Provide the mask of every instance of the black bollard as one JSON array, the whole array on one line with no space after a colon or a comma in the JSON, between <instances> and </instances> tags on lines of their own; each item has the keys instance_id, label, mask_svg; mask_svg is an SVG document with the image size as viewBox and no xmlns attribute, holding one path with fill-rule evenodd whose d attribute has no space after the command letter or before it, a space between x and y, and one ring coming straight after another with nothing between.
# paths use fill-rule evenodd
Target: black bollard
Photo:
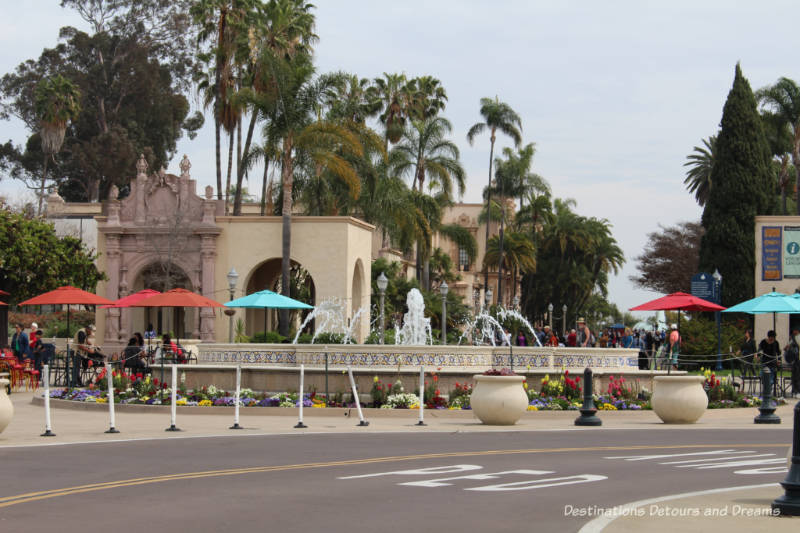
<instances>
[{"instance_id":1,"label":"black bollard","mask_svg":"<svg viewBox=\"0 0 800 533\"><path fill-rule=\"evenodd\" d=\"M800 401L795 405L794 414L793 443L791 465L786 477L781 483L782 486L785 490L785 494L774 501L771 506L773 510L779 510L781 515L792 516L800 516Z\"/></svg>"},{"instance_id":2,"label":"black bollard","mask_svg":"<svg viewBox=\"0 0 800 533\"><path fill-rule=\"evenodd\" d=\"M586 368L584 372L584 391L583 404L580 410L581 415L575 420L574 424L577 426L598 426L602 425L602 420L596 416L597 410L593 402L593 389L592 372L590 368Z\"/></svg>"},{"instance_id":3,"label":"black bollard","mask_svg":"<svg viewBox=\"0 0 800 533\"><path fill-rule=\"evenodd\" d=\"M771 373L770 369L768 367L764 367L762 371L762 393L761 406L758 408L760 413L754 419L754 423L759 424L780 424L781 420L778 415L775 415L776 405L772 402L770 381Z\"/></svg>"}]
</instances>

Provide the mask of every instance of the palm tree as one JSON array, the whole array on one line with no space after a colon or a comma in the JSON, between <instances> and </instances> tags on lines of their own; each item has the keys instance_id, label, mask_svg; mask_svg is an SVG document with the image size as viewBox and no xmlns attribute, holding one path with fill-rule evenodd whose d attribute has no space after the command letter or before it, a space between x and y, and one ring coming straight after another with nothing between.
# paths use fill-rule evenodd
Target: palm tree
<instances>
[{"instance_id":1,"label":"palm tree","mask_svg":"<svg viewBox=\"0 0 800 533\"><path fill-rule=\"evenodd\" d=\"M291 223L293 203L293 189L295 177L295 164L300 153L313 163L353 186L353 195L358 196L357 188L360 183L353 167L341 154L342 149L358 157L364 153L359 141L346 128L331 122L317 120L317 113L325 95L341 82L341 76L326 75L315 78L313 65L309 56L303 54L289 60L274 61L275 80L279 95L274 114L267 126L264 137L280 139L281 144L282 228L282 294L290 296ZM282 335L287 335L289 326L287 314L282 313L280 328Z\"/></svg>"},{"instance_id":2,"label":"palm tree","mask_svg":"<svg viewBox=\"0 0 800 533\"><path fill-rule=\"evenodd\" d=\"M480 113L483 118L483 122L478 122L471 127L467 134L467 139L471 145L477 135L488 129L490 134L489 178L487 187L491 189L492 175L493 154L497 130L511 137L517 147L522 142L520 130L522 129L520 116L508 105L502 102L495 96L495 99L485 98L480 99ZM484 269L484 288L488 288L488 270ZM488 248L489 234L489 225L487 222L485 243ZM491 201L490 192L487 201L487 207ZM500 298L499 291L497 297Z\"/></svg>"},{"instance_id":3,"label":"palm tree","mask_svg":"<svg viewBox=\"0 0 800 533\"><path fill-rule=\"evenodd\" d=\"M776 115L791 138L791 157L795 172L795 179L798 191L800 191L800 87L793 80L783 77L773 85L759 90L754 94L762 106ZM800 213L800 192L797 196L797 213Z\"/></svg>"},{"instance_id":4,"label":"palm tree","mask_svg":"<svg viewBox=\"0 0 800 533\"><path fill-rule=\"evenodd\" d=\"M41 144L44 157L37 213L38 217L42 215L42 207L47 177L48 161L60 151L63 144L68 122L76 119L80 112L80 102L81 94L77 86L59 74L51 78L40 81L36 87L34 95L34 103L36 115L39 119Z\"/></svg>"},{"instance_id":5,"label":"palm tree","mask_svg":"<svg viewBox=\"0 0 800 533\"><path fill-rule=\"evenodd\" d=\"M716 155L716 135L712 135L707 139L702 140L704 147L695 146L692 153L686 157L687 161L683 166L689 167L684 182L689 192L694 194L697 202L700 206L704 206L710 195L712 185L711 180L711 173Z\"/></svg>"},{"instance_id":6,"label":"palm tree","mask_svg":"<svg viewBox=\"0 0 800 533\"><path fill-rule=\"evenodd\" d=\"M445 90L438 79L427 75L414 79L416 91L413 95L412 109L411 111L415 119L424 119L435 116L445 108L448 98Z\"/></svg>"},{"instance_id":7,"label":"palm tree","mask_svg":"<svg viewBox=\"0 0 800 533\"><path fill-rule=\"evenodd\" d=\"M489 268L493 265L498 265L499 270L506 269L512 274L512 300L516 293L516 281L518 273L533 273L536 269L536 251L530 238L521 232L509 232L505 237L502 250L499 236L490 238L488 249L484 257L484 268Z\"/></svg>"},{"instance_id":8,"label":"palm tree","mask_svg":"<svg viewBox=\"0 0 800 533\"><path fill-rule=\"evenodd\" d=\"M535 143L530 143L516 153L509 148L504 148L503 153L506 159L496 161L497 170L495 174L496 182L495 187L501 202L501 211L499 235L498 282L498 302L502 304L503 254L505 215L506 200L509 196L513 197L517 196L521 197L524 193L527 183L534 179L530 169L535 151ZM512 292L517 291L515 286Z\"/></svg>"},{"instance_id":9,"label":"palm tree","mask_svg":"<svg viewBox=\"0 0 800 533\"><path fill-rule=\"evenodd\" d=\"M459 161L459 151L457 146L446 137L452 130L452 124L445 118L435 116L419 121L414 119L403 135L402 141L393 148L391 157L392 171L396 176L413 175L411 189L423 195L426 178L430 178L429 190L440 192L441 200L438 204L442 210L445 204L452 201L454 181L461 196L465 189L465 172ZM417 274L425 288L429 289L429 272L426 266L430 251L430 242L418 243L417 264ZM440 226L441 212L434 218L429 218L429 223L434 230Z\"/></svg>"},{"instance_id":10,"label":"palm tree","mask_svg":"<svg viewBox=\"0 0 800 533\"><path fill-rule=\"evenodd\" d=\"M403 134L407 120L411 112L416 91L414 84L410 84L404 74L393 74L383 73L383 78L377 78L373 80L373 87L374 97L381 102L382 111L379 118L385 129L385 143L384 147L387 152L389 143L395 144L399 141Z\"/></svg>"}]
</instances>

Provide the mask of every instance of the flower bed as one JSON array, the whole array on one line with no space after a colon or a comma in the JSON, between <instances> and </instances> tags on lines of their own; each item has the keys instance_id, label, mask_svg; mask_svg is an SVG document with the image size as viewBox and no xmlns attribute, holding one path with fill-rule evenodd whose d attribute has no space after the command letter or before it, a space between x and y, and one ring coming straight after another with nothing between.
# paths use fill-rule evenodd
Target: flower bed
<instances>
[{"instance_id":1,"label":"flower bed","mask_svg":"<svg viewBox=\"0 0 800 533\"><path fill-rule=\"evenodd\" d=\"M555 380L546 375L541 381L540 391L529 389L527 381L522 384L528 395L528 411L555 410L578 410L582 405L581 377L571 377L566 371ZM164 383L145 375L114 371L112 377L115 391L114 402L120 404L170 405L172 390ZM604 393L592 395L597 410L650 410L650 393L636 382L632 384L621 378L611 376L609 385ZM445 398L441 393L436 372L431 372L425 383L425 409L469 410L473 385L457 383ZM375 376L371 393L373 403L363 406L390 409L419 409L419 391L406 392L399 380L393 384L384 384ZM709 397L709 408L758 407L761 403L760 398L738 394L728 380L721 381L707 371L705 390ZM212 385L189 391L181 384L176 392L176 406L235 406L234 392L221 389ZM86 388L62 389L51 389L50 396L55 399L92 403L107 403L107 374L104 368L94 382ZM239 404L243 407L300 407L300 397L295 391L271 394L244 388L240 390ZM318 408L327 407L324 397L313 390L303 394L303 407ZM330 397L329 407L354 407L354 403L344 402L342 392ZM786 402L780 398L776 402L781 405Z\"/></svg>"}]
</instances>

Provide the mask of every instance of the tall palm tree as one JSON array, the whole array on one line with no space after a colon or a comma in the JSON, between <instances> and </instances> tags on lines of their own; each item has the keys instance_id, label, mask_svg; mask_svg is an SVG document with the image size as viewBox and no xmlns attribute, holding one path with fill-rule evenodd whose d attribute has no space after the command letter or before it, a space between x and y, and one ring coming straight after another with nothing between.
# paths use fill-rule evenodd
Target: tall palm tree
<instances>
[{"instance_id":1,"label":"tall palm tree","mask_svg":"<svg viewBox=\"0 0 800 533\"><path fill-rule=\"evenodd\" d=\"M509 232L506 236L503 250L501 250L499 236L490 238L489 247L484 257L484 268L489 268L493 265L498 265L498 270L505 269L512 273L512 300L516 293L516 280L519 273L533 273L536 269L536 252L532 242L528 236L520 232Z\"/></svg>"},{"instance_id":2,"label":"tall palm tree","mask_svg":"<svg viewBox=\"0 0 800 533\"><path fill-rule=\"evenodd\" d=\"M483 118L483 122L478 122L471 127L466 136L471 146L476 136L488 129L490 134L489 177L487 186L490 190L492 183L492 166L494 158L493 154L497 130L512 138L516 147L521 144L521 120L519 116L508 104L499 101L497 95L494 100L490 98L480 98L480 113ZM484 269L484 289L488 288L488 270ZM485 243L488 248L489 234L489 226L487 222ZM491 192L487 199L487 207L491 202Z\"/></svg>"},{"instance_id":3,"label":"tall palm tree","mask_svg":"<svg viewBox=\"0 0 800 533\"><path fill-rule=\"evenodd\" d=\"M495 173L496 182L495 189L500 198L501 210L499 237L498 282L498 302L503 303L502 287L503 273L503 255L505 212L508 197L522 197L528 182L534 179L530 169L535 151L535 143L530 143L516 152L508 148L504 148L503 153L505 160L496 160L497 169ZM512 292L517 291L515 286Z\"/></svg>"},{"instance_id":4,"label":"tall palm tree","mask_svg":"<svg viewBox=\"0 0 800 533\"><path fill-rule=\"evenodd\" d=\"M414 79L416 92L414 92L411 112L415 119L421 120L438 115L445 108L448 98L445 90L441 84L440 80L428 75Z\"/></svg>"},{"instance_id":5,"label":"tall palm tree","mask_svg":"<svg viewBox=\"0 0 800 533\"><path fill-rule=\"evenodd\" d=\"M334 89L341 80L340 76L332 75L314 76L315 70L309 56L299 55L289 61L283 60L275 61L274 68L276 84L279 96L274 115L268 124L264 137L279 138L281 143L282 229L282 293L289 297L290 285L291 224L294 193L295 164L300 153L354 187L359 183L354 168L341 155L340 150L345 149L358 156L363 153L362 147L347 129L333 123L317 120L317 113L326 93ZM287 314L281 313L281 335L287 335L289 326Z\"/></svg>"},{"instance_id":6,"label":"tall palm tree","mask_svg":"<svg viewBox=\"0 0 800 533\"><path fill-rule=\"evenodd\" d=\"M444 204L452 201L454 181L461 196L465 189L465 172L459 161L459 151L456 145L446 137L452 132L452 124L443 117L434 116L420 121L414 119L405 132L401 141L393 148L390 160L394 174L398 176L413 175L411 189L423 195L426 179L430 177L429 190L440 192L442 201L438 204L443 210ZM425 288L429 289L429 273L426 267L430 249L430 243L418 243L417 264L417 274ZM428 220L434 230L440 225L441 213L438 213L435 219Z\"/></svg>"},{"instance_id":7,"label":"tall palm tree","mask_svg":"<svg viewBox=\"0 0 800 533\"><path fill-rule=\"evenodd\" d=\"M692 153L686 157L687 161L683 166L689 167L684 182L689 192L694 194L697 202L700 206L704 206L710 195L712 186L711 179L711 173L714 163L716 155L716 135L712 135L707 139L702 140L704 147L695 146Z\"/></svg>"},{"instance_id":8,"label":"tall palm tree","mask_svg":"<svg viewBox=\"0 0 800 533\"><path fill-rule=\"evenodd\" d=\"M46 186L48 162L60 151L63 144L68 122L76 119L80 112L80 103L81 93L77 86L59 74L51 78L40 81L35 88L34 97L35 113L39 120L41 143L44 158L37 212L38 217L42 215L43 201Z\"/></svg>"},{"instance_id":9,"label":"tall palm tree","mask_svg":"<svg viewBox=\"0 0 800 533\"><path fill-rule=\"evenodd\" d=\"M758 90L755 94L756 98L762 106L773 113L783 125L791 139L791 157L795 172L795 179L798 192L797 197L797 213L800 214L800 87L793 80L783 77L773 85Z\"/></svg>"},{"instance_id":10,"label":"tall palm tree","mask_svg":"<svg viewBox=\"0 0 800 533\"><path fill-rule=\"evenodd\" d=\"M407 120L411 112L416 91L414 84L410 84L405 75L395 73L391 74L383 73L383 77L373 79L373 92L382 105L382 110L378 120L384 125L385 139L385 149L388 153L388 143L396 144L400 140L404 132Z\"/></svg>"}]
</instances>

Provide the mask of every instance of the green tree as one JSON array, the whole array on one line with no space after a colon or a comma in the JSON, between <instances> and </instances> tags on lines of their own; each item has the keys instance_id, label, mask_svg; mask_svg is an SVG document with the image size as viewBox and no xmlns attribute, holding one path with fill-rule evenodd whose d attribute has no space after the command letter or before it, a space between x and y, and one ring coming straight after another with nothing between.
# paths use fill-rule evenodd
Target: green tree
<instances>
[{"instance_id":1,"label":"green tree","mask_svg":"<svg viewBox=\"0 0 800 533\"><path fill-rule=\"evenodd\" d=\"M7 209L0 209L0 287L11 294L12 303L18 303L36 295L64 285L71 285L93 292L98 281L105 279L104 275L96 269L94 252L85 250L80 240L73 237L57 237L53 225L40 219L31 219Z\"/></svg>"},{"instance_id":2,"label":"green tree","mask_svg":"<svg viewBox=\"0 0 800 533\"><path fill-rule=\"evenodd\" d=\"M775 182L770 166L771 157L754 96L737 63L733 84L724 107L716 148L716 158L710 177L715 192L708 198L702 217L702 225L706 229L701 241L699 266L702 271L712 272L717 268L726 280L722 304L726 306L752 298L754 293L755 248L754 221L755 215L771 215Z\"/></svg>"},{"instance_id":3,"label":"green tree","mask_svg":"<svg viewBox=\"0 0 800 533\"><path fill-rule=\"evenodd\" d=\"M494 100L487 98L480 98L480 111L483 121L475 124L468 130L467 139L471 145L477 135L488 129L490 134L489 176L487 188L490 192L492 185L492 166L494 158L493 154L497 130L512 138L516 147L522 143L521 132L522 127L520 117L508 104L499 101L498 96ZM484 269L484 288L488 288L488 270ZM489 223L486 227L485 244L488 248L489 236ZM487 211L491 201L491 192L487 198ZM499 293L495 297L500 298Z\"/></svg>"},{"instance_id":4,"label":"green tree","mask_svg":"<svg viewBox=\"0 0 800 533\"><path fill-rule=\"evenodd\" d=\"M46 188L48 160L52 158L61 150L68 123L76 118L80 110L80 92L74 84L62 76L58 75L42 81L35 88L35 110L40 122L40 131L41 145L44 156L43 167L38 202L38 215L42 216L42 205Z\"/></svg>"},{"instance_id":5,"label":"green tree","mask_svg":"<svg viewBox=\"0 0 800 533\"><path fill-rule=\"evenodd\" d=\"M782 136L787 139L793 165L797 190L800 191L800 87L792 80L782 76L774 85L763 88L756 92L756 97L767 112L766 116L767 124L772 124L777 131L778 144ZM782 170L788 169L788 160L784 160L781 165ZM797 194L797 211L800 215L800 194ZM785 187L783 178L781 184L784 194L784 207L785 205ZM784 172L781 176L782 178L788 173Z\"/></svg>"},{"instance_id":6,"label":"green tree","mask_svg":"<svg viewBox=\"0 0 800 533\"><path fill-rule=\"evenodd\" d=\"M697 202L701 207L705 205L711 193L711 174L715 159L715 154L717 137L714 134L707 139L702 140L704 147L695 146L692 153L686 157L687 161L683 167L689 167L686 173L686 177L684 181L688 191L694 194Z\"/></svg>"}]
</instances>

